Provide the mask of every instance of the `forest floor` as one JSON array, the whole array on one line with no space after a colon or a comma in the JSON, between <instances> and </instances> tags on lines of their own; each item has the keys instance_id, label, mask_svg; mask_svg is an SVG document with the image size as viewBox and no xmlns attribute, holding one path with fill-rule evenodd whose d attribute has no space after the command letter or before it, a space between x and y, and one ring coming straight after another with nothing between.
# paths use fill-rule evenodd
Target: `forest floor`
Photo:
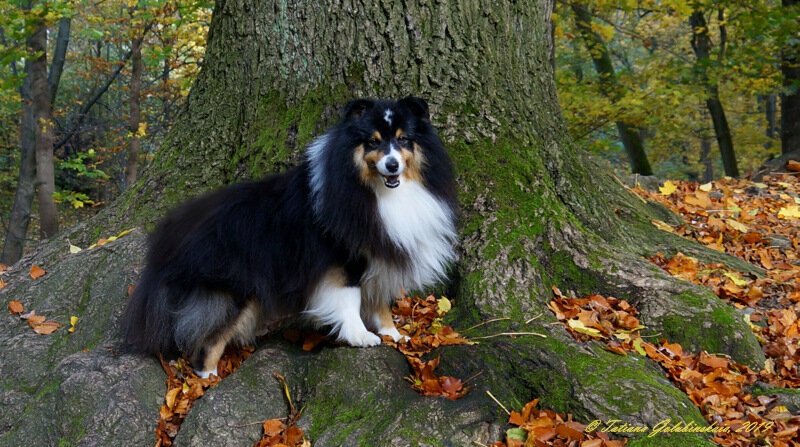
<instances>
[{"instance_id":1,"label":"forest floor","mask_svg":"<svg viewBox=\"0 0 800 447\"><path fill-rule=\"evenodd\" d=\"M799 166L790 166L796 170L765 177L761 183L727 178L704 184L680 181L667 181L656 191L646 191L638 187L631 190L642 198L660 202L682 217L683 223L674 227L658 220L651 222L662 230L675 233L719 251L738 257L763 269L763 276L745 274L716 263L707 265L681 253L655 255L649 260L676 277L708 287L721 299L738 310L761 343L766 359L762 369L757 372L722 355L685 352L680 345L664 339L648 343L639 335L640 325L635 308L623 300L595 295L579 298L564 297L557 288L549 307L578 341L597 340L606 344L605 349L623 355L645 355L662 366L666 376L694 402L712 428L713 442L726 446L770 445L775 446L800 446L800 417L796 403L781 402L780 395L758 392L769 387L795 389L800 385L800 329L797 322L800 309L800 200ZM491 446L619 446L626 442L610 440L607 432L634 432L636 427L589 426L573 421L571 416L537 409L535 399L518 412L511 411L506 439ZM699 427L674 422L644 429L648 435L676 431L700 431Z\"/></svg>"},{"instance_id":2,"label":"forest floor","mask_svg":"<svg viewBox=\"0 0 800 447\"><path fill-rule=\"evenodd\" d=\"M622 355L645 355L663 367L665 376L697 405L711 429L676 422L652 427L625 427L578 423L571 416L537 408L538 398L516 411L496 402L509 416L506 438L491 447L546 446L623 446L627 441L613 433L638 431L649 434L706 430L717 444L728 446L770 445L777 446L800 446L800 404L773 392L776 388L794 389L800 385L800 249L800 182L797 171L768 176L761 182L725 179L705 184L669 180L657 191L647 191L637 187L630 190L641 198L661 203L682 217L683 223L673 226L660 221L651 221L660 230L672 232L740 258L764 270L760 276L735 271L722 264L705 264L681 253L658 254L649 260L676 277L709 287L721 300L736 308L763 346L766 362L757 372L721 354L684 351L680 345L661 338L640 335L641 326L636 308L626 301L604 296L567 297L554 287L550 310L576 340L586 343L603 343L604 349ZM466 338L442 322L452 303L446 298L402 298L393 309L399 331L410 338L400 343L383 339L407 357L412 373L406 381L422 395L458 399L470 391L470 380L436 375L437 358L423 362L420 357L443 345L475 343L478 338ZM156 446L170 446L195 400L222 379L217 377L199 379L185 361L161 362L167 375L167 390L157 423ZM304 410L295 408L283 377L276 376L287 400L289 411L285 418L262 421L264 437L255 446L309 446L311 442L295 424ZM24 313L20 302L11 301L8 310L28 320L31 329L46 336L62 326L32 312ZM230 374L252 354L253 347L227 351L218 368L222 378ZM303 344L303 350L311 350L327 339L316 333L287 330L284 338ZM46 273L34 266L30 274L34 279ZM126 233L98 241L98 246ZM6 286L0 275L0 288Z\"/></svg>"}]
</instances>

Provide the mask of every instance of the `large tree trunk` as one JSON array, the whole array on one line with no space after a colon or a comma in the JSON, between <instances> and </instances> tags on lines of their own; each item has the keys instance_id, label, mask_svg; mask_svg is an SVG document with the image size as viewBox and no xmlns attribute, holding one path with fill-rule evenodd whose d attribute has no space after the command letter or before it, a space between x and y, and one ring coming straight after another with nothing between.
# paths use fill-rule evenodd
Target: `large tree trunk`
<instances>
[{"instance_id":1,"label":"large tree trunk","mask_svg":"<svg viewBox=\"0 0 800 447\"><path fill-rule=\"evenodd\" d=\"M701 84L705 87L707 92L706 105L712 120L725 174L731 177L738 177L739 173L731 133L720 98L717 85L709 80L706 67L710 62L709 56L711 43L707 24L702 10L695 10L690 17L690 23L692 27L692 44L701 74Z\"/></svg>"},{"instance_id":2,"label":"large tree trunk","mask_svg":"<svg viewBox=\"0 0 800 447\"><path fill-rule=\"evenodd\" d=\"M600 77L600 81L603 87L603 93L614 101L618 100L616 92L616 76L609 52L603 38L591 29L591 15L585 6L572 3L571 7L575 15L576 24L591 56L596 70ZM653 175L640 134L636 131L635 127L621 121L615 121L622 142L627 154L632 173L644 175Z\"/></svg>"},{"instance_id":3,"label":"large tree trunk","mask_svg":"<svg viewBox=\"0 0 800 447\"><path fill-rule=\"evenodd\" d=\"M112 354L119 341L114 317L122 310L127 288L140 273L144 236L140 230L101 247L67 256L65 242L87 244L135 224L150 227L168 207L189 196L244 178L254 178L297 162L301 147L333 121L342 102L359 96L400 97L412 93L426 98L432 106L432 117L455 162L462 208L461 259L445 292L456 301L448 321L459 330L493 317L511 318L468 332L471 337L510 330L539 331L548 337L491 338L478 345L442 348L441 373L465 378L479 373L467 398L455 402L416 396L401 379L410 372L402 356L389 348L357 349L327 346L308 354L274 336L261 341L252 358L195 404L176 441L180 445L247 445L259 437L259 425L244 425L287 413L272 371L286 376L293 398L306 408L299 422L318 446L339 445L485 444L501 438L507 415L484 394L487 390L515 409L534 397L541 398L540 406L573 413L579 421L613 418L652 426L666 417L705 424L694 405L664 379L662 370L642 357L613 355L596 344L575 343L547 310L553 284L576 296L593 292L625 298L638 307L647 330L689 348L727 353L739 361L759 368L765 360L756 339L735 312L702 287L675 280L641 258L657 251L681 251L705 260L721 260L741 270L754 271L750 265L653 228L650 218L675 222L676 217L660 207L642 203L585 158L568 138L557 101L549 55L552 1L493 2L343 2L338 0L278 3L218 0L211 23L205 62L186 105L149 170L124 196L90 222L75 227L16 265L2 294L60 321L78 315L78 330L69 336L63 331L47 338L27 334L22 324L0 319L0 375L13 385L0 392L5 408L0 425L7 441L46 445L59 443L138 444L150 443L165 380L155 360ZM699 434L679 434L659 439L671 444L704 445ZM35 283L25 276L34 262L49 272Z\"/></svg>"}]
</instances>

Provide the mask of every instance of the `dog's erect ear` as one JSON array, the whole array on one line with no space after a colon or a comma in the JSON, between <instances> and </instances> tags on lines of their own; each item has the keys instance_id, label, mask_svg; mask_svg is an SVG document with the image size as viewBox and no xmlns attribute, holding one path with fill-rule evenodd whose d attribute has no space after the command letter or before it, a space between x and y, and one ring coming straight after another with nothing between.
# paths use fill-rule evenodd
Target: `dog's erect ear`
<instances>
[{"instance_id":1,"label":"dog's erect ear","mask_svg":"<svg viewBox=\"0 0 800 447\"><path fill-rule=\"evenodd\" d=\"M429 109L427 103L423 99L409 96L397 102L402 105L403 105L415 116L420 119L427 121L429 120Z\"/></svg>"},{"instance_id":2,"label":"dog's erect ear","mask_svg":"<svg viewBox=\"0 0 800 447\"><path fill-rule=\"evenodd\" d=\"M342 118L347 121L356 120L362 117L365 112L370 109L374 105L374 101L369 99L360 99L349 102L345 106L342 114Z\"/></svg>"}]
</instances>

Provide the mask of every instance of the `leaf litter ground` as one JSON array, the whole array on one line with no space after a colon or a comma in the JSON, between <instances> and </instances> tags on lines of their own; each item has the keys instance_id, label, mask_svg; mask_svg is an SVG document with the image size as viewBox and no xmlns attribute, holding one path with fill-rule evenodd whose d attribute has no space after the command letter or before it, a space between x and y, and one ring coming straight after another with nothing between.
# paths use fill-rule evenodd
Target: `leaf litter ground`
<instances>
[{"instance_id":1,"label":"leaf litter ground","mask_svg":"<svg viewBox=\"0 0 800 447\"><path fill-rule=\"evenodd\" d=\"M403 297L392 309L396 326L405 339L395 343L389 336L383 336L383 343L392 346L402 353L409 362L412 372L406 379L412 388L425 396L439 396L454 400L463 397L470 388L463 380L448 376L437 376L434 371L440 362L440 356L427 361L421 359L422 355L429 353L440 346L472 343L448 326L442 323L442 319L453 304L446 298L436 299L433 295L425 298L413 297ZM183 359L166 362L162 360L162 365L167 375L167 391L159 415L156 447L171 446L194 401L202 397L207 391L236 370L254 351L254 347L228 348L217 367L220 377L213 375L207 379L198 378L189 364ZM294 408L283 377L274 373L281 383L290 409L288 417L260 422L263 430L262 437L253 447L310 447L310 441L305 438L303 431L295 425L303 410ZM316 332L289 329L282 332L283 337L291 342L302 343L302 350L311 351L322 343L330 342L328 338Z\"/></svg>"},{"instance_id":2,"label":"leaf litter ground","mask_svg":"<svg viewBox=\"0 0 800 447\"><path fill-rule=\"evenodd\" d=\"M763 368L757 372L722 355L685 352L680 345L663 339L656 343L646 341L638 334L641 329L635 308L623 300L595 295L579 298L567 298L556 287L549 307L577 341L597 340L605 343L605 349L618 354L647 356L662 366L667 377L695 403L713 431L713 440L720 445L745 447L755 445L800 447L800 416L791 414L776 396L752 395L747 388L757 382L794 389L800 384L800 332L797 315L800 311L800 185L797 178L800 164L788 167L790 172L764 178L763 182L727 179L705 184L668 180L657 194L634 187L633 192L644 198L661 203L681 216L684 222L674 227L660 221L652 221L656 227L696 241L713 249L733 255L764 269L764 277L742 273L717 262L707 265L679 252L669 260L659 253L649 260L676 277L706 286L724 301L738 309L762 345L767 359ZM508 429L505 440L491 446L603 446L621 445L626 442L610 440L602 433L584 433L585 426L571 421L571 416L545 412L546 420L540 424L540 413L530 422L537 399L526 405L522 413L510 412L509 423L517 428ZM683 425L684 432L693 429Z\"/></svg>"},{"instance_id":3,"label":"leaf litter ground","mask_svg":"<svg viewBox=\"0 0 800 447\"><path fill-rule=\"evenodd\" d=\"M647 356L661 365L672 382L689 396L715 430L714 441L723 446L747 446L751 445L798 446L799 416L790 414L775 397L751 395L747 387L759 381L781 387L796 388L800 382L800 333L797 316L800 311L800 238L800 185L794 173L768 177L761 182L727 179L701 185L689 182L667 181L658 194L634 188L632 192L665 205L683 217L684 222L676 226L653 220L655 226L730 254L765 269L764 278L739 272L719 263L707 265L679 252L669 260L660 253L649 260L679 278L706 286L725 301L740 309L764 348L767 361L758 373L721 355L684 352L680 345L663 340L653 343L642 340L636 309L623 300L593 294L583 298L567 298L556 289L549 307L578 341L602 340L607 350L621 355L636 354ZM407 379L420 394L458 399L470 388L458 378L436 376L434 371L441 358L424 361L420 357L441 345L471 343L441 321L451 302L429 296L423 299L405 297L392 309L400 332L409 338L396 343L385 337L384 342L395 347L407 357L413 373ZM623 446L626 440L611 440L604 432L585 432L585 426L572 420L572 416L536 409L538 399L532 400L519 412L509 411L509 423L517 427L508 430L505 441L492 446ZM222 379L199 379L184 360L161 362L167 375L167 392L160 413L156 446L170 446L193 402ZM282 446L305 447L311 444L294 424L302 411L294 409L283 381L291 412L286 418L263 421L263 437L255 446ZM254 351L252 347L228 350L217 367L222 377L229 375ZM285 331L286 339L303 340L303 349L310 350L328 339L320 334ZM47 334L60 327L31 312L22 316L36 332ZM16 301L10 301L9 312L21 315L24 306ZM34 280L47 272L35 266L29 274Z\"/></svg>"}]
</instances>

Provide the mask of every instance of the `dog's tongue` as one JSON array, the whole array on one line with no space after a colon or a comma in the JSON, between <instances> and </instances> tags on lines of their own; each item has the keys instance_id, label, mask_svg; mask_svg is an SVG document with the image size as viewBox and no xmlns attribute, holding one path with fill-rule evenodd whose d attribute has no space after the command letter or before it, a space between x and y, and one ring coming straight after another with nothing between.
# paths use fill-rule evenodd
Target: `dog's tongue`
<instances>
[{"instance_id":1,"label":"dog's tongue","mask_svg":"<svg viewBox=\"0 0 800 447\"><path fill-rule=\"evenodd\" d=\"M393 188L399 186L399 176L397 175L394 175L390 176L384 176L384 182L386 187Z\"/></svg>"}]
</instances>

